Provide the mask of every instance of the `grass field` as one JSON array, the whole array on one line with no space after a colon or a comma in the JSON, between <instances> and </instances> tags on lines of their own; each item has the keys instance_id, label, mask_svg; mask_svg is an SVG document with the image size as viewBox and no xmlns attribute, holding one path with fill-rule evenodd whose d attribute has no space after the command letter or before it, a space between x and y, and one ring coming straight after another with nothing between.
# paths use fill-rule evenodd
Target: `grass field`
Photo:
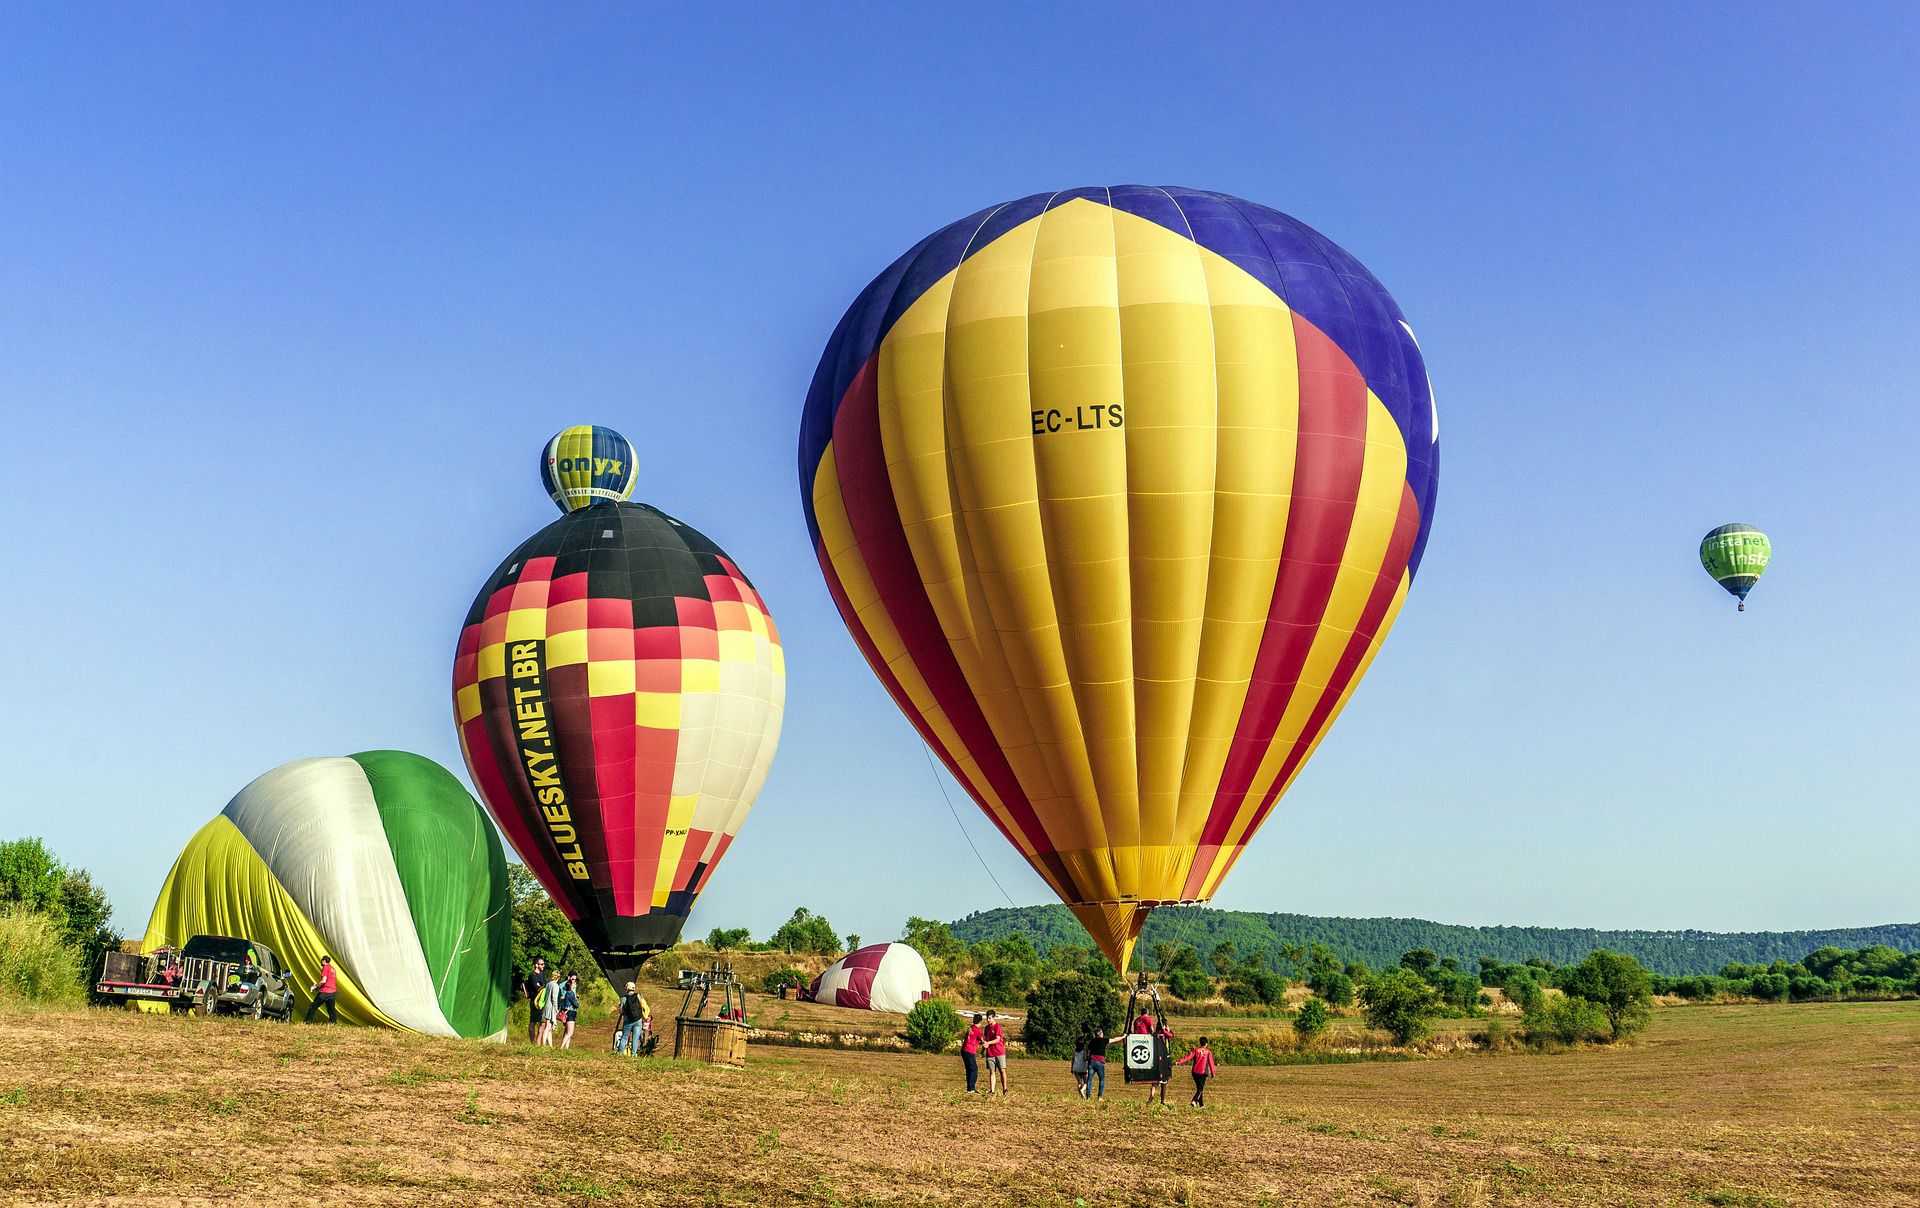
<instances>
[{"instance_id":1,"label":"grass field","mask_svg":"<svg viewBox=\"0 0 1920 1208\"><path fill-rule=\"evenodd\" d=\"M1663 1008L1641 1044L1552 1055L1501 1054L1378 1064L1223 1070L1206 1111L1148 1109L1114 1080L1105 1105L1075 1100L1064 1062L1015 1060L1011 1100L985 1103L956 1093L957 1058L762 1047L737 1071L617 1059L600 1051L555 1052L346 1029L89 1011L0 1009L0 1201L13 1202L364 1204L542 1201L558 1204L960 1204L964 1205L1549 1204L1920 1204L1920 1003Z\"/></svg>"}]
</instances>

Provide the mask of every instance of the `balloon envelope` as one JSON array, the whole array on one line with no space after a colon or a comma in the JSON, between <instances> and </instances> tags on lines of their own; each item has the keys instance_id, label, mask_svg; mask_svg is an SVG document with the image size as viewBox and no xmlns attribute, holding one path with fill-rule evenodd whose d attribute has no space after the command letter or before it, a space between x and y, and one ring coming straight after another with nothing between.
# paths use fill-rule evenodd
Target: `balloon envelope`
<instances>
[{"instance_id":1,"label":"balloon envelope","mask_svg":"<svg viewBox=\"0 0 1920 1208\"><path fill-rule=\"evenodd\" d=\"M511 932L504 852L477 804L451 773L424 757L396 751L369 751L346 758L305 758L256 777L192 838L171 871L155 905L143 947L180 946L196 934L224 935L261 942L279 956L300 999L319 978L321 956L331 955L337 971L337 1010L346 1021L445 1036L503 1037L507 1014Z\"/></svg>"},{"instance_id":2,"label":"balloon envelope","mask_svg":"<svg viewBox=\"0 0 1920 1208\"><path fill-rule=\"evenodd\" d=\"M637 481L637 467L632 443L613 429L596 425L573 425L556 434L542 450L541 479L551 498L564 513L605 501L624 501L630 499Z\"/></svg>"},{"instance_id":3,"label":"balloon envelope","mask_svg":"<svg viewBox=\"0 0 1920 1208\"><path fill-rule=\"evenodd\" d=\"M1394 619L1426 545L1437 483L1437 418L1419 347L1393 299L1357 261L1319 234L1279 212L1215 193L1129 186L1037 195L983 211L930 235L881 274L851 306L825 350L808 398L798 450L804 509L826 582L857 643L897 703L987 814L1122 967L1151 905L1208 899L1338 713Z\"/></svg>"},{"instance_id":4,"label":"balloon envelope","mask_svg":"<svg viewBox=\"0 0 1920 1208\"><path fill-rule=\"evenodd\" d=\"M1742 602L1765 570L1770 560L1771 550L1769 537L1752 526L1737 523L1718 526L1703 538L1699 552L1702 565L1723 588Z\"/></svg>"},{"instance_id":5,"label":"balloon envelope","mask_svg":"<svg viewBox=\"0 0 1920 1208\"><path fill-rule=\"evenodd\" d=\"M777 744L784 702L784 662L777 632L757 592L726 554L700 533L646 504L609 502L564 514L509 555L476 596L457 646L453 700L465 756L476 786L510 843L549 892L616 985L650 955L674 944L691 906L741 825L766 777Z\"/></svg>"},{"instance_id":6,"label":"balloon envelope","mask_svg":"<svg viewBox=\"0 0 1920 1208\"><path fill-rule=\"evenodd\" d=\"M809 985L808 998L817 1003L851 1009L905 1013L932 994L929 971L921 954L905 943L884 943L864 946L834 961Z\"/></svg>"}]
</instances>

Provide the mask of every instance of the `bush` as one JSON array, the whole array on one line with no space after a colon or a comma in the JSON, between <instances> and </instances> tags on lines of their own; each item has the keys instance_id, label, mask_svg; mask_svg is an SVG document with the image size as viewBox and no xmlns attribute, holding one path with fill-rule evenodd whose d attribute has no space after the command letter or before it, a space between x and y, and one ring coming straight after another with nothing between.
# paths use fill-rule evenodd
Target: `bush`
<instances>
[{"instance_id":1,"label":"bush","mask_svg":"<svg viewBox=\"0 0 1920 1208\"><path fill-rule=\"evenodd\" d=\"M1196 1002L1212 997L1214 988L1212 979L1203 973L1190 969L1182 968L1169 976L1167 980L1168 989L1177 997L1187 1002Z\"/></svg>"},{"instance_id":2,"label":"bush","mask_svg":"<svg viewBox=\"0 0 1920 1208\"><path fill-rule=\"evenodd\" d=\"M1631 956L1600 949L1592 952L1562 982L1567 994L1593 1002L1605 1013L1612 1039L1623 1039L1644 1028L1650 1017L1652 982L1646 970Z\"/></svg>"},{"instance_id":3,"label":"bush","mask_svg":"<svg viewBox=\"0 0 1920 1208\"><path fill-rule=\"evenodd\" d=\"M918 1050L931 1053L942 1053L963 1035L966 1025L951 1004L941 999L926 999L916 1004L906 1016L905 1032L909 1045Z\"/></svg>"},{"instance_id":4,"label":"bush","mask_svg":"<svg viewBox=\"0 0 1920 1208\"><path fill-rule=\"evenodd\" d=\"M1387 970L1371 980L1361 994L1369 1025L1389 1032L1398 1044L1408 1044L1426 1035L1440 1004L1436 992L1411 968L1401 967Z\"/></svg>"},{"instance_id":5,"label":"bush","mask_svg":"<svg viewBox=\"0 0 1920 1208\"><path fill-rule=\"evenodd\" d=\"M1353 980L1343 971L1324 970L1316 973L1308 983L1313 992L1332 1006L1341 1007L1352 1005L1355 998L1355 988Z\"/></svg>"},{"instance_id":6,"label":"bush","mask_svg":"<svg viewBox=\"0 0 1920 1208\"><path fill-rule=\"evenodd\" d=\"M1030 1054L1058 1057L1070 1057L1077 1039L1099 1028L1112 1037L1120 1028L1123 1005L1113 986L1101 979L1081 973L1060 973L1042 978L1026 996L1027 1016L1022 1038Z\"/></svg>"},{"instance_id":7,"label":"bush","mask_svg":"<svg viewBox=\"0 0 1920 1208\"><path fill-rule=\"evenodd\" d=\"M1324 1002L1317 998L1308 1000L1301 1008L1293 1020L1293 1028L1301 1041L1308 1041L1325 1032L1329 1026L1330 1014Z\"/></svg>"},{"instance_id":8,"label":"bush","mask_svg":"<svg viewBox=\"0 0 1920 1208\"><path fill-rule=\"evenodd\" d=\"M84 1000L84 975L79 968L75 951L67 944L60 927L52 917L18 908L0 909L0 999L69 1004Z\"/></svg>"},{"instance_id":9,"label":"bush","mask_svg":"<svg viewBox=\"0 0 1920 1208\"><path fill-rule=\"evenodd\" d=\"M1543 1005L1539 1011L1526 1017L1523 1024L1528 1042L1535 1044L1554 1042L1570 1045L1595 1041L1611 1035L1606 1013L1599 1005L1582 998L1563 995Z\"/></svg>"},{"instance_id":10,"label":"bush","mask_svg":"<svg viewBox=\"0 0 1920 1208\"><path fill-rule=\"evenodd\" d=\"M1544 992L1540 985L1530 973L1511 971L1505 981L1504 991L1510 1001L1516 1005L1524 1016L1532 1016L1538 1014L1544 1006Z\"/></svg>"},{"instance_id":11,"label":"bush","mask_svg":"<svg viewBox=\"0 0 1920 1208\"><path fill-rule=\"evenodd\" d=\"M994 960L982 965L976 974L977 997L984 1006L1013 1006L1021 1003L1032 983L1030 968L1010 961Z\"/></svg>"},{"instance_id":12,"label":"bush","mask_svg":"<svg viewBox=\"0 0 1920 1208\"><path fill-rule=\"evenodd\" d=\"M810 980L804 972L794 968L786 967L770 971L762 978L762 987L765 993L776 996L781 994L783 987L792 985L805 987Z\"/></svg>"}]
</instances>

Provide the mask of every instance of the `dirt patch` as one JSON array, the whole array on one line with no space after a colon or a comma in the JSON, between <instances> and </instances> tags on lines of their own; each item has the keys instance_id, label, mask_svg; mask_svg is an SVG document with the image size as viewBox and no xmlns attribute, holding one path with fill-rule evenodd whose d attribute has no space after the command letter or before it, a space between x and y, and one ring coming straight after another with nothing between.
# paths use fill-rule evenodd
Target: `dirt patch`
<instances>
[{"instance_id":1,"label":"dirt patch","mask_svg":"<svg viewBox=\"0 0 1920 1208\"><path fill-rule=\"evenodd\" d=\"M1203 1112L1187 1108L1184 1075L1162 1110L1112 1079L1105 1104L1077 1100L1064 1062L1014 1060L1010 1100L990 1103L959 1094L957 1058L757 1047L742 1071L616 1058L599 1048L560 1052L350 1029L103 1012L0 1010L0 1202L499 1204L535 1196L557 1204L869 1205L1650 1204L1920 1204L1920 1003L1864 1003L1662 1009L1646 1042L1617 1050L1443 1058L1388 1064L1222 1070Z\"/></svg>"}]
</instances>

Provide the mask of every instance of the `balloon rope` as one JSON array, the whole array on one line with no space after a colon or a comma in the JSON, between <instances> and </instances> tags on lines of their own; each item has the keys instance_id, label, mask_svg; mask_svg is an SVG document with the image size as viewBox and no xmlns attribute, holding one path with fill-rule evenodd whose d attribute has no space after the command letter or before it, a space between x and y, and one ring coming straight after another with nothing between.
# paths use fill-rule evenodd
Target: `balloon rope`
<instances>
[{"instance_id":1,"label":"balloon rope","mask_svg":"<svg viewBox=\"0 0 1920 1208\"><path fill-rule=\"evenodd\" d=\"M983 870L1005 899L1011 908L1019 909L994 875L966 830L932 759L930 749L923 744L923 753L926 757L930 771L937 784L955 822Z\"/></svg>"}]
</instances>

